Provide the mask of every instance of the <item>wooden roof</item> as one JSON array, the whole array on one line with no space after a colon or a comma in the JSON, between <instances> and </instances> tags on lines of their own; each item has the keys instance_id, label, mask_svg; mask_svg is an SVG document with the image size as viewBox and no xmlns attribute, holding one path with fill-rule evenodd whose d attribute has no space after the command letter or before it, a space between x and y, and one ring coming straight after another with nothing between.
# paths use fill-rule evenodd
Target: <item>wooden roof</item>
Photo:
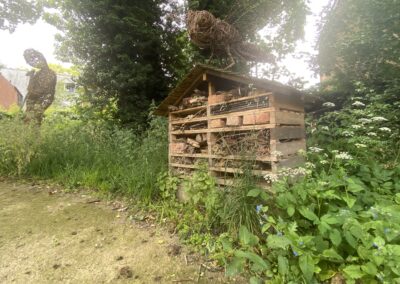
<instances>
[{"instance_id":1,"label":"wooden roof","mask_svg":"<svg viewBox=\"0 0 400 284\"><path fill-rule=\"evenodd\" d=\"M302 96L303 93L294 88L274 81L249 77L238 74L233 72L220 69L206 65L200 64L194 67L168 95L161 103L155 111L154 114L162 116L167 116L169 112L168 106L173 105L177 105L181 100L184 97L190 92L194 90L203 80L203 74L209 75L236 82L243 84L253 84L254 87L263 88L273 92L290 95L298 96Z\"/></svg>"}]
</instances>

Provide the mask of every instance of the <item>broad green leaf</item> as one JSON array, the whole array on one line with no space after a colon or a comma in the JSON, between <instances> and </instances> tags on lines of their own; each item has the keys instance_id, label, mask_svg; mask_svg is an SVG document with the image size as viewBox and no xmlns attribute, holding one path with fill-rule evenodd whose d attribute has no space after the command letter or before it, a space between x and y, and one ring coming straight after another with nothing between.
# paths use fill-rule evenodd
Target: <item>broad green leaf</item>
<instances>
[{"instance_id":1,"label":"broad green leaf","mask_svg":"<svg viewBox=\"0 0 400 284\"><path fill-rule=\"evenodd\" d=\"M249 283L252 284L261 284L262 282L262 280L257 277L254 276L250 278Z\"/></svg>"},{"instance_id":2,"label":"broad green leaf","mask_svg":"<svg viewBox=\"0 0 400 284\"><path fill-rule=\"evenodd\" d=\"M225 274L228 276L234 276L243 272L246 263L246 259L238 257L234 257L230 263L226 266Z\"/></svg>"},{"instance_id":3,"label":"broad green leaf","mask_svg":"<svg viewBox=\"0 0 400 284\"><path fill-rule=\"evenodd\" d=\"M290 206L287 208L287 212L290 217L294 215L295 211L295 208L292 206Z\"/></svg>"},{"instance_id":4,"label":"broad green leaf","mask_svg":"<svg viewBox=\"0 0 400 284\"><path fill-rule=\"evenodd\" d=\"M252 197L256 197L260 195L261 191L261 189L257 188L253 188L255 189L251 189L247 194L247 196Z\"/></svg>"},{"instance_id":5,"label":"broad green leaf","mask_svg":"<svg viewBox=\"0 0 400 284\"><path fill-rule=\"evenodd\" d=\"M324 250L322 254L323 257L333 260L341 262L342 261L343 261L342 255L341 257L333 248L329 248L331 249Z\"/></svg>"},{"instance_id":6,"label":"broad green leaf","mask_svg":"<svg viewBox=\"0 0 400 284\"><path fill-rule=\"evenodd\" d=\"M278 268L279 274L284 275L288 274L289 270L289 264L287 258L283 256L278 256Z\"/></svg>"},{"instance_id":7,"label":"broad green leaf","mask_svg":"<svg viewBox=\"0 0 400 284\"><path fill-rule=\"evenodd\" d=\"M361 181L357 180L356 181L351 178L347 178L347 190L351 192L356 193L364 190L364 186L361 183ZM356 182L357 181L359 182Z\"/></svg>"},{"instance_id":8,"label":"broad green leaf","mask_svg":"<svg viewBox=\"0 0 400 284\"><path fill-rule=\"evenodd\" d=\"M285 236L269 235L267 239L267 246L270 248L274 249L278 248L283 249L287 249L287 248L291 243L291 241L287 238Z\"/></svg>"},{"instance_id":9,"label":"broad green leaf","mask_svg":"<svg viewBox=\"0 0 400 284\"><path fill-rule=\"evenodd\" d=\"M315 223L319 221L319 219L317 215L307 207L304 207L304 206L299 209L300 214L309 220L314 222Z\"/></svg>"},{"instance_id":10,"label":"broad green leaf","mask_svg":"<svg viewBox=\"0 0 400 284\"><path fill-rule=\"evenodd\" d=\"M299 266L307 282L311 282L314 273L315 265L313 258L309 255L307 254L299 257Z\"/></svg>"},{"instance_id":11,"label":"broad green leaf","mask_svg":"<svg viewBox=\"0 0 400 284\"><path fill-rule=\"evenodd\" d=\"M341 220L337 217L333 215L330 214L326 214L321 217L321 222L324 222L331 225L333 224L337 224L341 223Z\"/></svg>"},{"instance_id":12,"label":"broad green leaf","mask_svg":"<svg viewBox=\"0 0 400 284\"><path fill-rule=\"evenodd\" d=\"M336 247L339 246L342 240L341 234L339 230L335 229L334 229L329 233L329 237L332 242Z\"/></svg>"},{"instance_id":13,"label":"broad green leaf","mask_svg":"<svg viewBox=\"0 0 400 284\"><path fill-rule=\"evenodd\" d=\"M348 265L350 266L346 266L343 270L348 277L352 279L357 279L361 278L366 275L365 274L361 269L361 266L359 265Z\"/></svg>"},{"instance_id":14,"label":"broad green leaf","mask_svg":"<svg viewBox=\"0 0 400 284\"><path fill-rule=\"evenodd\" d=\"M367 264L361 266L361 269L368 274L374 276L376 275L378 271L376 266L372 262L368 262Z\"/></svg>"},{"instance_id":15,"label":"broad green leaf","mask_svg":"<svg viewBox=\"0 0 400 284\"><path fill-rule=\"evenodd\" d=\"M258 266L262 269L268 269L269 266L268 265L260 256L252 252L248 251L244 251L238 250L239 251L235 251L235 256L238 257L245 258L252 262Z\"/></svg>"},{"instance_id":16,"label":"broad green leaf","mask_svg":"<svg viewBox=\"0 0 400 284\"><path fill-rule=\"evenodd\" d=\"M245 246L253 246L257 244L259 240L257 236L253 235L245 226L241 226L239 230L239 238L241 243Z\"/></svg>"},{"instance_id":17,"label":"broad green leaf","mask_svg":"<svg viewBox=\"0 0 400 284\"><path fill-rule=\"evenodd\" d=\"M356 198L353 197L349 195L345 196L342 197L342 198L347 204L349 208L352 208L354 205L356 201Z\"/></svg>"},{"instance_id":18,"label":"broad green leaf","mask_svg":"<svg viewBox=\"0 0 400 284\"><path fill-rule=\"evenodd\" d=\"M395 198L395 202L398 204L400 204L400 193L396 193Z\"/></svg>"}]
</instances>

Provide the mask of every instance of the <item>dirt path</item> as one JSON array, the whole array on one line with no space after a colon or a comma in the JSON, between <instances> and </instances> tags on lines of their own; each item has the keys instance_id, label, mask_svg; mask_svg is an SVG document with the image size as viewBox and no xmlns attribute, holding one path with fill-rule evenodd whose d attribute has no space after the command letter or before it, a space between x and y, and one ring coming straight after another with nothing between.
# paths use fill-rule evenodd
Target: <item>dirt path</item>
<instances>
[{"instance_id":1,"label":"dirt path","mask_svg":"<svg viewBox=\"0 0 400 284\"><path fill-rule=\"evenodd\" d=\"M88 203L89 197L81 194L70 194L58 193L49 195L48 188L44 190L34 186L0 182L0 283L109 283L196 283L199 275L199 261L194 260L196 256L188 254L185 248L179 253L179 243L177 239L166 232L165 228L158 228L158 226L144 226L129 219L127 214L111 210L101 202L96 204ZM200 283L217 283L232 282L223 278L223 274L206 272L200 279Z\"/></svg>"}]
</instances>

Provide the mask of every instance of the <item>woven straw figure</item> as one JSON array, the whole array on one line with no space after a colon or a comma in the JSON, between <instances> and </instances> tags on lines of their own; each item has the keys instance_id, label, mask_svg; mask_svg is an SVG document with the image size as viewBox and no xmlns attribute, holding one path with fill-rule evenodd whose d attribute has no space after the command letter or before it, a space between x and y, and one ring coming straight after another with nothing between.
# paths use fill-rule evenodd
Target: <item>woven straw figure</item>
<instances>
[{"instance_id":1,"label":"woven straw figure","mask_svg":"<svg viewBox=\"0 0 400 284\"><path fill-rule=\"evenodd\" d=\"M245 42L236 28L225 21L217 18L208 11L194 11L190 10L187 15L186 24L191 41L201 49L211 49L211 55L210 59L215 55L223 55L228 56L230 63L226 68L227 69L233 66L235 63L234 57L247 61L264 62L273 62L274 59L272 55L266 54L257 46L253 44Z\"/></svg>"},{"instance_id":2,"label":"woven straw figure","mask_svg":"<svg viewBox=\"0 0 400 284\"><path fill-rule=\"evenodd\" d=\"M25 121L28 122L33 121L40 125L42 121L45 110L51 105L54 100L55 91L57 79L56 73L49 68L46 60L43 54L33 49L28 49L24 51L24 57L27 63L31 66L38 69L35 73L34 69L26 74L30 77L28 88L28 92L25 101Z\"/></svg>"}]
</instances>

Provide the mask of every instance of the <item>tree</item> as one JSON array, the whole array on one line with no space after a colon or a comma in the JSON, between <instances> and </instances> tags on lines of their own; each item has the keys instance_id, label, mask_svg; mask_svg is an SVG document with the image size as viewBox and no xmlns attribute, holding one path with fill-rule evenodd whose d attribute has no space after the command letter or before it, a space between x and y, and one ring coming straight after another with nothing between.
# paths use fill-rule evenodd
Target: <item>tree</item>
<instances>
[{"instance_id":1,"label":"tree","mask_svg":"<svg viewBox=\"0 0 400 284\"><path fill-rule=\"evenodd\" d=\"M318 63L322 74L327 74L339 79L341 85L349 85L353 82L359 81L368 86L376 88L384 88L397 83L400 70L400 6L397 0L376 1L372 0L334 0L326 12L320 35Z\"/></svg>"},{"instance_id":2,"label":"tree","mask_svg":"<svg viewBox=\"0 0 400 284\"><path fill-rule=\"evenodd\" d=\"M62 60L71 62L81 67L81 75L79 80L92 106L103 113L106 109L110 110L112 116L118 119L124 124L132 124L143 123L147 117L147 112L151 101L158 101L165 97L172 84L177 79L176 72L187 65L182 50L185 44L181 39L183 32L174 25L174 19L162 13L162 5L171 5L162 1L122 0L118 1L110 0L62 0L54 2L61 14L47 14L45 18L63 32L57 35L58 47L57 53Z\"/></svg>"},{"instance_id":3,"label":"tree","mask_svg":"<svg viewBox=\"0 0 400 284\"><path fill-rule=\"evenodd\" d=\"M15 0L2 0L0 3L0 30L7 30L11 32L14 32L17 25L21 23L29 23L33 24L38 20L41 15L43 7L41 2L37 1Z\"/></svg>"}]
</instances>

